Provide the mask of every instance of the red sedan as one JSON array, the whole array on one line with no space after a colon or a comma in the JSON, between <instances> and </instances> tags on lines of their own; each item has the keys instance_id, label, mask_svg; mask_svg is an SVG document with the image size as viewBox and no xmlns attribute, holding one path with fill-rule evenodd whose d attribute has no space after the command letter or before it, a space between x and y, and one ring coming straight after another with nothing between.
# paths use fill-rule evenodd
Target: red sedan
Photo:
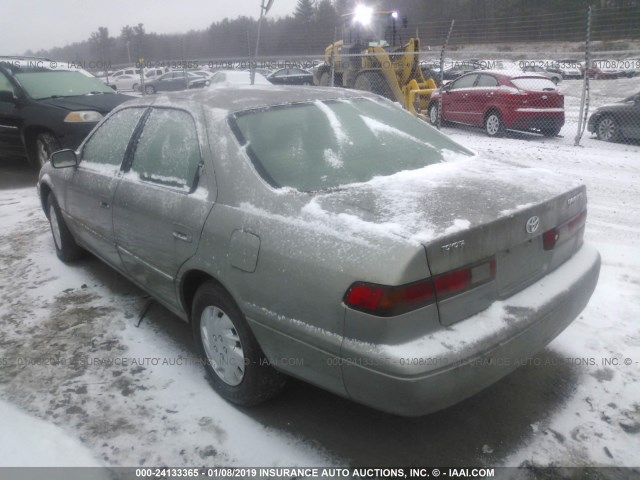
<instances>
[{"instance_id":1,"label":"red sedan","mask_svg":"<svg viewBox=\"0 0 640 480\"><path fill-rule=\"evenodd\" d=\"M516 74L503 71L475 71L460 77L432 94L427 113L432 124L437 122L438 99L442 98L442 121L483 127L489 136L501 136L507 129L536 132L551 137L556 136L564 123L564 97L549 78L540 75L521 72Z\"/></svg>"}]
</instances>

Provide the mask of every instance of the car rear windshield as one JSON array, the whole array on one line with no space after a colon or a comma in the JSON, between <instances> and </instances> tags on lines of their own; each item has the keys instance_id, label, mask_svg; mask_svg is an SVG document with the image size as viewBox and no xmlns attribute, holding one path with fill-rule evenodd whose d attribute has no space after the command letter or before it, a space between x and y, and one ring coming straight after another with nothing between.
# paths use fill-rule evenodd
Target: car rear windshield
<instances>
[{"instance_id":1,"label":"car rear windshield","mask_svg":"<svg viewBox=\"0 0 640 480\"><path fill-rule=\"evenodd\" d=\"M315 191L334 188L351 183L365 182L376 176L386 176L405 170L412 170L443 161L449 152L472 156L471 152L405 111L387 101L360 98L360 99L293 104L237 113L231 118L231 125L240 143L245 146L252 161L265 180L275 187L290 187L302 191Z\"/></svg>"},{"instance_id":2,"label":"car rear windshield","mask_svg":"<svg viewBox=\"0 0 640 480\"><path fill-rule=\"evenodd\" d=\"M533 91L549 91L556 90L556 86L551 80L547 78L527 77L523 77L519 78L515 78L511 80L514 85L520 90Z\"/></svg>"},{"instance_id":3,"label":"car rear windshield","mask_svg":"<svg viewBox=\"0 0 640 480\"><path fill-rule=\"evenodd\" d=\"M41 99L55 97L79 96L83 95L99 93L111 94L115 93L112 89L96 78L87 76L77 71L57 71L41 70L37 71L16 72L15 76L30 96L35 99Z\"/></svg>"}]
</instances>

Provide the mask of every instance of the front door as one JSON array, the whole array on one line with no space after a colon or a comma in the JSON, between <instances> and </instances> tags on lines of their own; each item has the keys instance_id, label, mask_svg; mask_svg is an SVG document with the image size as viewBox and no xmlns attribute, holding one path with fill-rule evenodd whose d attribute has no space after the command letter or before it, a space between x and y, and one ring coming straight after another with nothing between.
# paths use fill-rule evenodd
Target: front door
<instances>
[{"instance_id":1,"label":"front door","mask_svg":"<svg viewBox=\"0 0 640 480\"><path fill-rule=\"evenodd\" d=\"M11 96L14 100L9 100L9 98L0 99L0 155L13 156L23 156L25 152L21 136L22 125L23 123L18 111L18 106L15 88L4 73L0 71L0 92L4 92L7 97Z\"/></svg>"},{"instance_id":2,"label":"front door","mask_svg":"<svg viewBox=\"0 0 640 480\"><path fill-rule=\"evenodd\" d=\"M448 89L444 91L442 108L443 112L443 118L448 121L463 123L469 123L470 95L473 86L478 75L476 74L469 74L461 77L454 81Z\"/></svg>"},{"instance_id":3,"label":"front door","mask_svg":"<svg viewBox=\"0 0 640 480\"><path fill-rule=\"evenodd\" d=\"M466 123L476 126L482 127L484 124L484 115L488 110L489 106L495 105L498 100L496 94L498 86L498 81L494 76L487 74L480 74L473 88L470 89L467 94L467 104Z\"/></svg>"},{"instance_id":4,"label":"front door","mask_svg":"<svg viewBox=\"0 0 640 480\"><path fill-rule=\"evenodd\" d=\"M115 191L120 180L120 169L131 138L141 118L146 111L146 107L128 108L117 112L97 128L81 148L79 165L69 176L61 206L66 211L68 218L74 225L73 229L81 242L97 255L117 267L122 266L115 248L112 219L112 204Z\"/></svg>"}]
</instances>

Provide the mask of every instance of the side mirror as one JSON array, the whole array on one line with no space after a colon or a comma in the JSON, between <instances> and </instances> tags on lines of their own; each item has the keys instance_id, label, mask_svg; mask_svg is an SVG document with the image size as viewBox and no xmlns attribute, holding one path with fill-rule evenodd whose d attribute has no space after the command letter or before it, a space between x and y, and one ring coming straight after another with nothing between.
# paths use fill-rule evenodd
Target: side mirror
<instances>
[{"instance_id":1,"label":"side mirror","mask_svg":"<svg viewBox=\"0 0 640 480\"><path fill-rule=\"evenodd\" d=\"M444 85L442 88L443 91L447 92L449 91L451 87L451 83L447 83L449 84Z\"/></svg>"},{"instance_id":2,"label":"side mirror","mask_svg":"<svg viewBox=\"0 0 640 480\"><path fill-rule=\"evenodd\" d=\"M18 100L14 93L10 91L0 91L0 102L16 104Z\"/></svg>"},{"instance_id":3,"label":"side mirror","mask_svg":"<svg viewBox=\"0 0 640 480\"><path fill-rule=\"evenodd\" d=\"M78 161L77 156L75 151L70 149L66 149L54 152L51 156L50 162L54 168L62 168L75 167L78 165Z\"/></svg>"}]
</instances>

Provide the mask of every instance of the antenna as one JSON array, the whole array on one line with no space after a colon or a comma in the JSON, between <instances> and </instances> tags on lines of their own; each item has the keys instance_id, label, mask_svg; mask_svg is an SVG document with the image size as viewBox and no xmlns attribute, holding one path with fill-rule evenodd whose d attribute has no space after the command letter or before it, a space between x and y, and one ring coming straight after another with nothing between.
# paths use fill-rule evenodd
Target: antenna
<instances>
[{"instance_id":1,"label":"antenna","mask_svg":"<svg viewBox=\"0 0 640 480\"><path fill-rule=\"evenodd\" d=\"M266 15L272 6L275 0L268 0L265 6L265 0L261 0L261 10L260 17L258 23L258 30L257 35L256 46L254 56L254 60L251 64L250 77L250 82L253 86L255 82L255 71L258 54L260 43L261 30L264 16Z\"/></svg>"}]
</instances>

